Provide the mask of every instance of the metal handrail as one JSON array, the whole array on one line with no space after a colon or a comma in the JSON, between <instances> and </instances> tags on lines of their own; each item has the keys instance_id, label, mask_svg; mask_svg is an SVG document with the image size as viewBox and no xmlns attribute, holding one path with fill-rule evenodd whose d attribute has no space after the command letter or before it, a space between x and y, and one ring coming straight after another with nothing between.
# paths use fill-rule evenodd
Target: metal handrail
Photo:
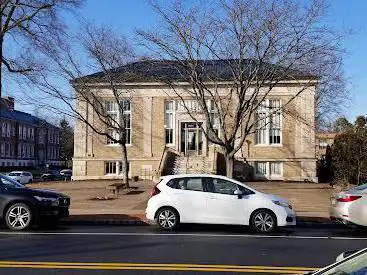
<instances>
[{"instance_id":1,"label":"metal handrail","mask_svg":"<svg viewBox=\"0 0 367 275\"><path fill-rule=\"evenodd\" d=\"M158 175L159 177L162 173L162 163L164 158L165 158L167 151L167 146L165 145L162 152L158 168Z\"/></svg>"}]
</instances>

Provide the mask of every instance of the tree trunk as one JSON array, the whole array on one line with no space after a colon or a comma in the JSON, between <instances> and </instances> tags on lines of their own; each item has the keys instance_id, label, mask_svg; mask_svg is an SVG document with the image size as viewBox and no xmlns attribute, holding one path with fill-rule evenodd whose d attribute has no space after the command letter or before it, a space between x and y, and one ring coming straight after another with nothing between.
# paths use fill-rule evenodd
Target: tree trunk
<instances>
[{"instance_id":1,"label":"tree trunk","mask_svg":"<svg viewBox=\"0 0 367 275\"><path fill-rule=\"evenodd\" d=\"M123 178L123 183L126 184L126 187L129 187L129 180L128 176L129 168L127 156L126 144L121 144L121 151L122 155L121 162L122 160L121 171Z\"/></svg>"},{"instance_id":2,"label":"tree trunk","mask_svg":"<svg viewBox=\"0 0 367 275\"><path fill-rule=\"evenodd\" d=\"M226 176L230 178L233 178L233 171L234 161L234 157L229 155L225 155L226 167Z\"/></svg>"}]
</instances>

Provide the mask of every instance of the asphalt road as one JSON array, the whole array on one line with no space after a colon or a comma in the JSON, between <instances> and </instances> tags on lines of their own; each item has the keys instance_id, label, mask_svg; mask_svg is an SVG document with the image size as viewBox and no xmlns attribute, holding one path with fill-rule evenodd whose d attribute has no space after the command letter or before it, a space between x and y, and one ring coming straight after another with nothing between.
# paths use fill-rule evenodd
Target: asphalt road
<instances>
[{"instance_id":1,"label":"asphalt road","mask_svg":"<svg viewBox=\"0 0 367 275\"><path fill-rule=\"evenodd\" d=\"M245 229L238 227L187 226L175 232L162 232L147 226L61 226L55 230L41 229L24 233L14 233L0 228L0 274L50 274L50 272L58 274L205 274L232 274L236 273L261 274L299 274L332 263L338 254L344 251L367 247L367 231L338 228L329 229L323 228L302 228L282 230L270 236L252 234Z\"/></svg>"}]
</instances>

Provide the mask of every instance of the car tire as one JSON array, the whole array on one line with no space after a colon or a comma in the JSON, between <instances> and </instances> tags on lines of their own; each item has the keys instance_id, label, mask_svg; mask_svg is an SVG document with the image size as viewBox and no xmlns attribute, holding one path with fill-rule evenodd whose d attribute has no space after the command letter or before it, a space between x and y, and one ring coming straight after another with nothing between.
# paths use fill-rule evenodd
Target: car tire
<instances>
[{"instance_id":1,"label":"car tire","mask_svg":"<svg viewBox=\"0 0 367 275\"><path fill-rule=\"evenodd\" d=\"M32 183L33 181L31 178L28 182L28 184Z\"/></svg>"},{"instance_id":2,"label":"car tire","mask_svg":"<svg viewBox=\"0 0 367 275\"><path fill-rule=\"evenodd\" d=\"M177 228L180 222L180 218L178 213L174 208L170 207L164 207L157 212L156 217L156 222L160 229L167 230L165 231L173 230Z\"/></svg>"},{"instance_id":3,"label":"car tire","mask_svg":"<svg viewBox=\"0 0 367 275\"><path fill-rule=\"evenodd\" d=\"M252 230L253 230L258 233L268 233L273 232L277 225L277 221L276 217L273 212L270 211L266 209L259 209L254 212L251 216L250 225Z\"/></svg>"},{"instance_id":4,"label":"car tire","mask_svg":"<svg viewBox=\"0 0 367 275\"><path fill-rule=\"evenodd\" d=\"M7 211L5 217L6 224L9 229L15 231L20 231L25 230L31 227L32 223L33 214L31 209L28 205L21 203L17 203L10 206Z\"/></svg>"}]
</instances>

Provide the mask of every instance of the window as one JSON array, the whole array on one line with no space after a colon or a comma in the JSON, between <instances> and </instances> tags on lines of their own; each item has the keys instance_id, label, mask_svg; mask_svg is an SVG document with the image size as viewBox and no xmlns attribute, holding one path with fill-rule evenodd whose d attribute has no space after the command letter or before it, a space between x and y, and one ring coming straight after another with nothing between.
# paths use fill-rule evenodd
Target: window
<instances>
[{"instance_id":1,"label":"window","mask_svg":"<svg viewBox=\"0 0 367 275\"><path fill-rule=\"evenodd\" d=\"M14 180L11 179L6 177L0 176L0 183L6 188L24 188L24 186Z\"/></svg>"},{"instance_id":2,"label":"window","mask_svg":"<svg viewBox=\"0 0 367 275\"><path fill-rule=\"evenodd\" d=\"M26 144L23 144L22 147L22 152L21 156L24 157L25 157L26 151Z\"/></svg>"},{"instance_id":3,"label":"window","mask_svg":"<svg viewBox=\"0 0 367 275\"><path fill-rule=\"evenodd\" d=\"M257 177L264 178L278 178L282 176L282 162L274 161L275 162L270 161L272 162L255 162L255 173Z\"/></svg>"},{"instance_id":4,"label":"window","mask_svg":"<svg viewBox=\"0 0 367 275\"><path fill-rule=\"evenodd\" d=\"M105 162L105 172L106 176L108 174L116 174L116 161L108 161L110 162Z\"/></svg>"},{"instance_id":5,"label":"window","mask_svg":"<svg viewBox=\"0 0 367 275\"><path fill-rule=\"evenodd\" d=\"M9 156L10 154L10 144L9 143L5 143L5 156Z\"/></svg>"},{"instance_id":6,"label":"window","mask_svg":"<svg viewBox=\"0 0 367 275\"><path fill-rule=\"evenodd\" d=\"M272 100L266 100L261 103L258 108L255 115L255 119L256 131L255 140L256 144L268 145L281 144L282 128L281 105L280 100L270 99Z\"/></svg>"},{"instance_id":7,"label":"window","mask_svg":"<svg viewBox=\"0 0 367 275\"><path fill-rule=\"evenodd\" d=\"M122 171L122 162L120 161L106 161L105 164L105 175L109 175L113 174L116 175L120 174L120 176L123 172ZM128 171L128 175L130 172L130 162L127 163Z\"/></svg>"},{"instance_id":8,"label":"window","mask_svg":"<svg viewBox=\"0 0 367 275\"><path fill-rule=\"evenodd\" d=\"M173 179L167 183L167 186L172 187L170 188L185 190L199 191L203 191L202 178L175 178L177 179Z\"/></svg>"},{"instance_id":9,"label":"window","mask_svg":"<svg viewBox=\"0 0 367 275\"><path fill-rule=\"evenodd\" d=\"M124 126L126 135L126 144L131 144L131 104L130 100L124 100L120 102L123 111L122 116L119 110L119 106L117 102L111 101L106 101L106 112L109 120L107 129L107 133L116 140L119 140L119 128ZM113 144L118 143L113 140L107 137L107 144Z\"/></svg>"},{"instance_id":10,"label":"window","mask_svg":"<svg viewBox=\"0 0 367 275\"><path fill-rule=\"evenodd\" d=\"M320 139L319 144L319 148L322 149L326 149L328 145L327 140L325 139Z\"/></svg>"},{"instance_id":11,"label":"window","mask_svg":"<svg viewBox=\"0 0 367 275\"><path fill-rule=\"evenodd\" d=\"M255 171L256 175L265 175L263 176L267 175L267 162L256 162L255 165Z\"/></svg>"},{"instance_id":12,"label":"window","mask_svg":"<svg viewBox=\"0 0 367 275\"><path fill-rule=\"evenodd\" d=\"M209 100L208 104L209 104L210 119L210 123L213 127L215 133L218 134L219 125L219 121L218 112L213 100ZM210 144L212 144L209 139L208 142Z\"/></svg>"},{"instance_id":13,"label":"window","mask_svg":"<svg viewBox=\"0 0 367 275\"><path fill-rule=\"evenodd\" d=\"M122 174L123 174L122 167L122 163L120 160L119 165L119 173ZM128 176L130 173L130 162L127 162Z\"/></svg>"},{"instance_id":14,"label":"window","mask_svg":"<svg viewBox=\"0 0 367 275\"><path fill-rule=\"evenodd\" d=\"M270 119L269 120L269 144L280 144L281 142L281 123L280 100L269 100Z\"/></svg>"},{"instance_id":15,"label":"window","mask_svg":"<svg viewBox=\"0 0 367 275\"><path fill-rule=\"evenodd\" d=\"M7 137L10 137L11 135L11 124L9 123L7 123Z\"/></svg>"},{"instance_id":16,"label":"window","mask_svg":"<svg viewBox=\"0 0 367 275\"><path fill-rule=\"evenodd\" d=\"M183 191L186 187L185 183L185 179L183 178L176 178L178 179L173 179L168 182L167 185L168 186L174 189L183 189Z\"/></svg>"},{"instance_id":17,"label":"window","mask_svg":"<svg viewBox=\"0 0 367 275\"><path fill-rule=\"evenodd\" d=\"M233 195L235 191L239 189L237 184L234 183L226 180L215 178L208 178L207 181L207 191L209 192L222 194Z\"/></svg>"},{"instance_id":18,"label":"window","mask_svg":"<svg viewBox=\"0 0 367 275\"><path fill-rule=\"evenodd\" d=\"M210 118L211 124L214 126L212 127L216 129L220 128L218 127L219 122L218 115L218 110L217 110L213 100L211 100L209 101L210 107Z\"/></svg>"},{"instance_id":19,"label":"window","mask_svg":"<svg viewBox=\"0 0 367 275\"><path fill-rule=\"evenodd\" d=\"M180 112L187 112L188 109L191 112L198 112L200 111L200 107L197 100L193 99L188 99L190 100L181 100L177 101L177 111Z\"/></svg>"},{"instance_id":20,"label":"window","mask_svg":"<svg viewBox=\"0 0 367 275\"><path fill-rule=\"evenodd\" d=\"M186 184L185 188L186 190L199 191L203 191L202 180L201 178L188 178L187 177L185 185Z\"/></svg>"},{"instance_id":21,"label":"window","mask_svg":"<svg viewBox=\"0 0 367 275\"><path fill-rule=\"evenodd\" d=\"M174 101L165 101L164 105L165 115L164 120L165 136L165 140L166 144L173 144L174 142L173 126L174 122Z\"/></svg>"},{"instance_id":22,"label":"window","mask_svg":"<svg viewBox=\"0 0 367 275\"><path fill-rule=\"evenodd\" d=\"M1 155L1 156L5 156L5 143L1 143L0 151Z\"/></svg>"},{"instance_id":23,"label":"window","mask_svg":"<svg viewBox=\"0 0 367 275\"><path fill-rule=\"evenodd\" d=\"M270 176L281 176L282 172L281 174L281 163L279 162L270 162Z\"/></svg>"},{"instance_id":24,"label":"window","mask_svg":"<svg viewBox=\"0 0 367 275\"><path fill-rule=\"evenodd\" d=\"M2 136L5 137L6 135L6 130L7 126L6 122L2 122Z\"/></svg>"}]
</instances>

